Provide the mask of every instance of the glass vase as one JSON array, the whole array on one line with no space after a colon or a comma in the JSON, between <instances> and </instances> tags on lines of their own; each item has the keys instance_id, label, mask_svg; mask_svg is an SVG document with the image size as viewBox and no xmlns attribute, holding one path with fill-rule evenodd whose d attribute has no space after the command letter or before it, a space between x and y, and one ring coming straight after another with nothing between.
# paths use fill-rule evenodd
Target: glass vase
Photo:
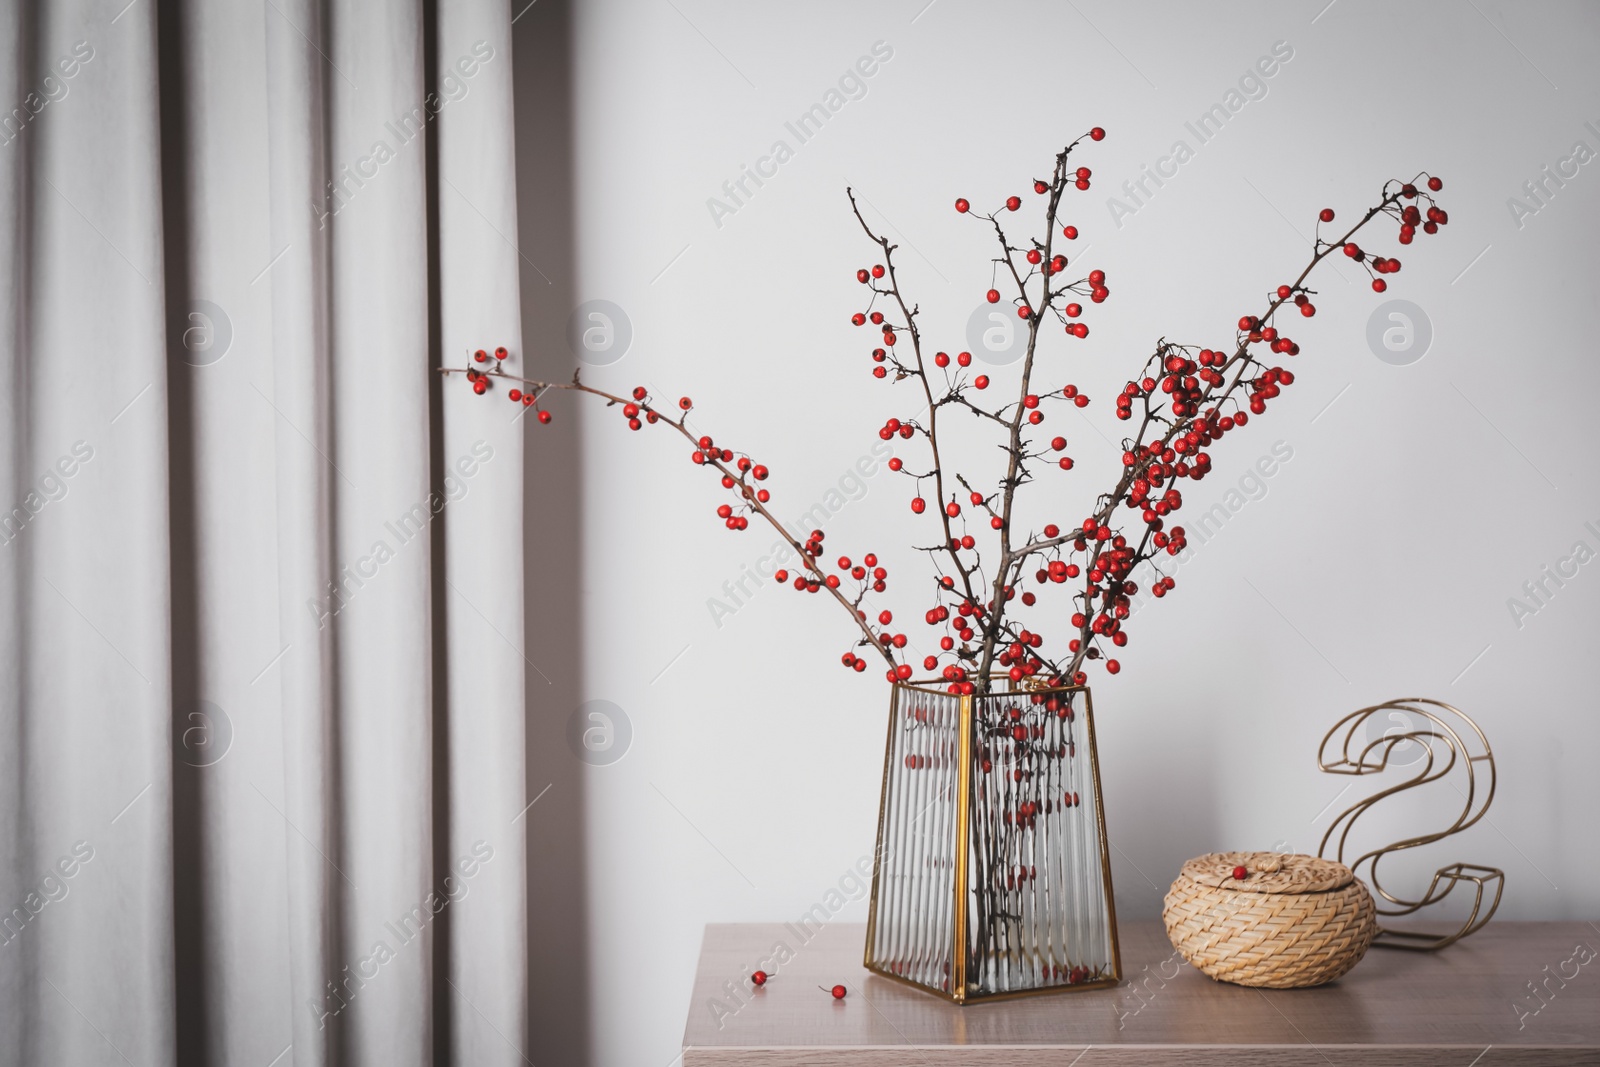
<instances>
[{"instance_id":1,"label":"glass vase","mask_svg":"<svg viewBox=\"0 0 1600 1067\"><path fill-rule=\"evenodd\" d=\"M961 1003L1038 993L1115 986L1121 975L1091 698L1087 687L1039 688L964 696L921 684L895 683L892 692L865 958L869 970Z\"/></svg>"}]
</instances>

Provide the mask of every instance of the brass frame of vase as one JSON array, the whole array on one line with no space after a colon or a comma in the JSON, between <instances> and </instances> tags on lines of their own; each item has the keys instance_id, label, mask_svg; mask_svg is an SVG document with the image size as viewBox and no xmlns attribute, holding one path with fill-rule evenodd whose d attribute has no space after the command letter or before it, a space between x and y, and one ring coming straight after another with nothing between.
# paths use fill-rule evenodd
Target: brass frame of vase
<instances>
[{"instance_id":1,"label":"brass frame of vase","mask_svg":"<svg viewBox=\"0 0 1600 1067\"><path fill-rule=\"evenodd\" d=\"M1486 737L1474 721L1454 706L1427 698L1402 698L1363 708L1342 718L1324 737L1318 751L1319 768L1328 773L1360 776L1384 771L1396 746L1409 742L1422 746L1427 760L1414 778L1375 793L1351 806L1332 821L1319 846L1318 856L1323 856L1335 832L1339 830L1337 859L1343 863L1347 839L1357 819L1375 804L1389 796L1445 778L1461 759L1468 779L1463 811L1447 829L1400 840L1364 853L1348 865L1354 871L1368 863L1370 886L1394 908L1378 907L1379 916L1406 916L1444 900L1459 883L1471 882L1476 888L1471 912L1457 931L1442 935L1380 927L1374 946L1419 951L1436 951L1483 928L1496 911L1504 889L1504 872L1497 868L1457 862L1438 869L1420 899L1410 900L1387 891L1378 879L1377 864L1384 856L1436 842L1470 827L1486 814L1495 793L1496 777L1494 757ZM1357 731L1376 714L1395 711L1425 719L1435 727L1383 733L1378 739L1368 741L1353 755ZM1474 815L1478 785L1474 764L1486 763L1487 787L1481 806ZM1419 705L1429 705L1455 715L1470 729L1468 738L1435 713ZM1449 751L1449 759L1435 772L1435 739ZM1336 759L1329 759L1329 744L1343 727L1345 734ZM1492 882L1495 895L1486 913L1481 914L1485 891ZM1470 736L1481 745L1482 753L1472 754L1468 742Z\"/></svg>"},{"instance_id":2,"label":"brass frame of vase","mask_svg":"<svg viewBox=\"0 0 1600 1067\"><path fill-rule=\"evenodd\" d=\"M1046 687L1026 683L998 693L955 696L937 687L937 680L918 680L892 684L867 932L863 963L871 973L961 1005L1054 993L1064 993L1116 987L1122 976L1101 779L1095 735L1092 696L1087 686ZM975 706L980 696L991 697L1023 692L1047 695L1082 693L1084 730L1100 860L1100 885L1104 900L1111 974L1094 980L984 993L968 991L968 944L969 845L971 830L974 754ZM958 761L954 853L950 989L945 991L893 972L874 958L892 759L896 741L898 696L902 690L959 701Z\"/></svg>"}]
</instances>

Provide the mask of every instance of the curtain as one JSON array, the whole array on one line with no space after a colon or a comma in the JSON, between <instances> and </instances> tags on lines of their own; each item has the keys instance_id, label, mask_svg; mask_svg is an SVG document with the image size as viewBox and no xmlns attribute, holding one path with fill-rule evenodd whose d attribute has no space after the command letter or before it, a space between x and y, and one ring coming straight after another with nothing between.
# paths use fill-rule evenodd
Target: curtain
<instances>
[{"instance_id":1,"label":"curtain","mask_svg":"<svg viewBox=\"0 0 1600 1067\"><path fill-rule=\"evenodd\" d=\"M527 1001L524 734L521 406L486 402L432 369L504 343L520 358L509 10L484 0L376 4L350 0L264 0L260 3L54 0L6 5L0 28L0 162L5 381L0 400L0 1064L511 1064L525 1062Z\"/></svg>"}]
</instances>

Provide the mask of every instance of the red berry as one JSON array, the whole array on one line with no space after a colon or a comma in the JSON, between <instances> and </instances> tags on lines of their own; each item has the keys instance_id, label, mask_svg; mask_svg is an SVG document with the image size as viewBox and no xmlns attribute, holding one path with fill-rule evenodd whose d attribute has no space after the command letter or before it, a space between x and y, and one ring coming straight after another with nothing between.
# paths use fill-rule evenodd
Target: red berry
<instances>
[{"instance_id":1,"label":"red berry","mask_svg":"<svg viewBox=\"0 0 1600 1067\"><path fill-rule=\"evenodd\" d=\"M966 213L969 209L969 204L967 200L963 198L958 198L955 202L955 208L958 213Z\"/></svg>"},{"instance_id":2,"label":"red berry","mask_svg":"<svg viewBox=\"0 0 1600 1067\"><path fill-rule=\"evenodd\" d=\"M1382 279L1373 279L1371 284L1374 291L1381 293L1385 291L1387 287L1386 282Z\"/></svg>"},{"instance_id":3,"label":"red berry","mask_svg":"<svg viewBox=\"0 0 1600 1067\"><path fill-rule=\"evenodd\" d=\"M1234 868L1232 872L1234 880L1243 880L1247 878L1248 874L1247 868L1241 865Z\"/></svg>"},{"instance_id":4,"label":"red berry","mask_svg":"<svg viewBox=\"0 0 1600 1067\"><path fill-rule=\"evenodd\" d=\"M1325 223L1334 221L1335 215L1332 208L1324 208L1319 213L1319 219Z\"/></svg>"},{"instance_id":5,"label":"red berry","mask_svg":"<svg viewBox=\"0 0 1600 1067\"><path fill-rule=\"evenodd\" d=\"M1103 128L1097 126L1091 129L1089 135L1092 140L1097 141L1103 140L1105 136L1105 132Z\"/></svg>"},{"instance_id":6,"label":"red berry","mask_svg":"<svg viewBox=\"0 0 1600 1067\"><path fill-rule=\"evenodd\" d=\"M1017 316L1021 319L1026 320L1030 318L1032 313L1030 307L1024 304L1018 307L1017 312Z\"/></svg>"},{"instance_id":7,"label":"red berry","mask_svg":"<svg viewBox=\"0 0 1600 1067\"><path fill-rule=\"evenodd\" d=\"M538 412L538 418L541 424L548 424L552 421L553 415L547 410L542 410Z\"/></svg>"},{"instance_id":8,"label":"red berry","mask_svg":"<svg viewBox=\"0 0 1600 1067\"><path fill-rule=\"evenodd\" d=\"M959 516L961 512L960 506L956 501L952 501L945 506L945 511L948 516L953 518Z\"/></svg>"},{"instance_id":9,"label":"red berry","mask_svg":"<svg viewBox=\"0 0 1600 1067\"><path fill-rule=\"evenodd\" d=\"M505 347L503 346L495 348L494 355L497 360L502 360L506 359L509 353Z\"/></svg>"},{"instance_id":10,"label":"red berry","mask_svg":"<svg viewBox=\"0 0 1600 1067\"><path fill-rule=\"evenodd\" d=\"M486 362L488 358L488 353L484 350L480 349L475 352L473 356L474 360L478 362Z\"/></svg>"},{"instance_id":11,"label":"red berry","mask_svg":"<svg viewBox=\"0 0 1600 1067\"><path fill-rule=\"evenodd\" d=\"M990 303L997 303L1000 299L1000 294L998 290L994 289L989 289L986 294L986 300Z\"/></svg>"},{"instance_id":12,"label":"red berry","mask_svg":"<svg viewBox=\"0 0 1600 1067\"><path fill-rule=\"evenodd\" d=\"M926 503L924 499L920 497L912 498L911 507L914 513L922 513L925 509Z\"/></svg>"},{"instance_id":13,"label":"red berry","mask_svg":"<svg viewBox=\"0 0 1600 1067\"><path fill-rule=\"evenodd\" d=\"M768 976L765 971L757 970L751 975L751 979L754 984L758 986L764 985L767 980Z\"/></svg>"},{"instance_id":14,"label":"red berry","mask_svg":"<svg viewBox=\"0 0 1600 1067\"><path fill-rule=\"evenodd\" d=\"M1063 236L1070 240L1076 239L1078 235L1078 231L1076 227L1072 225L1068 225L1063 228Z\"/></svg>"},{"instance_id":15,"label":"red berry","mask_svg":"<svg viewBox=\"0 0 1600 1067\"><path fill-rule=\"evenodd\" d=\"M962 367L966 367L970 365L972 358L970 352L963 351L959 353L956 358L958 365Z\"/></svg>"},{"instance_id":16,"label":"red berry","mask_svg":"<svg viewBox=\"0 0 1600 1067\"><path fill-rule=\"evenodd\" d=\"M1015 211L1019 209L1021 205L1021 198L1012 196L1007 198L1005 205L1008 210Z\"/></svg>"},{"instance_id":17,"label":"red berry","mask_svg":"<svg viewBox=\"0 0 1600 1067\"><path fill-rule=\"evenodd\" d=\"M1114 659L1108 659L1105 665L1108 673L1113 674L1119 673L1120 669L1120 664L1118 660Z\"/></svg>"},{"instance_id":18,"label":"red berry","mask_svg":"<svg viewBox=\"0 0 1600 1067\"><path fill-rule=\"evenodd\" d=\"M847 988L843 985L834 985L830 991L833 998L837 1000L841 1000L845 998L847 994Z\"/></svg>"},{"instance_id":19,"label":"red berry","mask_svg":"<svg viewBox=\"0 0 1600 1067\"><path fill-rule=\"evenodd\" d=\"M868 282L870 277L869 272L865 269L859 269L856 275L859 282L864 284Z\"/></svg>"},{"instance_id":20,"label":"red berry","mask_svg":"<svg viewBox=\"0 0 1600 1067\"><path fill-rule=\"evenodd\" d=\"M481 378L473 383L473 388L475 393L480 395L485 394L489 386L487 380Z\"/></svg>"},{"instance_id":21,"label":"red berry","mask_svg":"<svg viewBox=\"0 0 1600 1067\"><path fill-rule=\"evenodd\" d=\"M1442 188L1442 180L1437 177L1430 177L1427 182L1428 188L1432 191L1440 191Z\"/></svg>"},{"instance_id":22,"label":"red berry","mask_svg":"<svg viewBox=\"0 0 1600 1067\"><path fill-rule=\"evenodd\" d=\"M985 375L978 375L973 382L975 388L981 390L986 389L990 379Z\"/></svg>"},{"instance_id":23,"label":"red berry","mask_svg":"<svg viewBox=\"0 0 1600 1067\"><path fill-rule=\"evenodd\" d=\"M692 401L687 397L682 397L679 401L679 407L683 410L689 410L692 406Z\"/></svg>"}]
</instances>

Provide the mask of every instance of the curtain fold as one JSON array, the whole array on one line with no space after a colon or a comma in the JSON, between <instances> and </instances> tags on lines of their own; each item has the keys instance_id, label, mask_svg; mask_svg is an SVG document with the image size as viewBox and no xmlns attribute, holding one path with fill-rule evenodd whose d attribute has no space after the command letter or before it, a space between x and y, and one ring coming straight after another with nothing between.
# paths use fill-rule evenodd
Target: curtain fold
<instances>
[{"instance_id":1,"label":"curtain fold","mask_svg":"<svg viewBox=\"0 0 1600 1067\"><path fill-rule=\"evenodd\" d=\"M65 2L15 5L4 15L0 121L6 378L0 401L0 798L0 1063L509 1064L525 1062L526 994L521 406L479 400L434 372L472 348L520 347L508 9L480 0L384 5L334 0L266 0L260 5Z\"/></svg>"}]
</instances>

